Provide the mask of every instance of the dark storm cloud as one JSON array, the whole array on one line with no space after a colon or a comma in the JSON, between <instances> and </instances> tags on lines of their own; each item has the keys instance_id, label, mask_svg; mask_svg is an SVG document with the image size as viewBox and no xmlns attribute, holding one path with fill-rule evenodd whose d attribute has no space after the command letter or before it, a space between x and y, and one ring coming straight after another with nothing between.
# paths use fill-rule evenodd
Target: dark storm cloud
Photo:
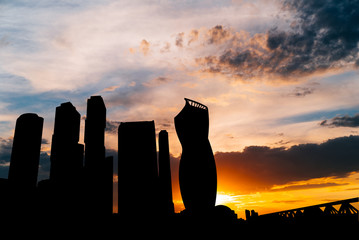
<instances>
[{"instance_id":1,"label":"dark storm cloud","mask_svg":"<svg viewBox=\"0 0 359 240\"><path fill-rule=\"evenodd\" d=\"M224 26L218 25L208 31L208 38L207 43L210 44L219 44L224 42L232 37L232 33L228 30L223 27Z\"/></svg>"},{"instance_id":2,"label":"dark storm cloud","mask_svg":"<svg viewBox=\"0 0 359 240\"><path fill-rule=\"evenodd\" d=\"M12 149L13 139L9 138L10 139L5 139L0 137L0 178L7 178L10 164L11 155ZM49 154L45 152L40 152L39 164L38 179L41 180L46 179L49 177L50 165L50 156ZM49 144L48 140L44 139L42 139L42 144Z\"/></svg>"},{"instance_id":3,"label":"dark storm cloud","mask_svg":"<svg viewBox=\"0 0 359 240\"><path fill-rule=\"evenodd\" d=\"M239 188L243 190L251 191L269 189L275 185L280 185L295 181L308 180L313 178L328 177L344 177L354 171L359 171L359 136L349 136L332 139L320 144L302 144L293 146L289 149L281 148L271 148L264 146L253 146L247 147L241 152L219 152L215 154L216 162L219 176L229 179L229 181L240 183ZM303 186L307 188L312 186Z\"/></svg>"},{"instance_id":4,"label":"dark storm cloud","mask_svg":"<svg viewBox=\"0 0 359 240\"><path fill-rule=\"evenodd\" d=\"M106 126L105 131L108 133L113 134L117 134L118 130L118 128L121 122L120 121L116 121L106 120Z\"/></svg>"},{"instance_id":5,"label":"dark storm cloud","mask_svg":"<svg viewBox=\"0 0 359 240\"><path fill-rule=\"evenodd\" d=\"M51 164L50 159L50 155L46 152L41 152L40 155L39 163L38 180L39 181L46 179L48 179L50 174L50 166Z\"/></svg>"},{"instance_id":6,"label":"dark storm cloud","mask_svg":"<svg viewBox=\"0 0 359 240\"><path fill-rule=\"evenodd\" d=\"M49 140L47 139L42 138L41 143L42 144L50 144Z\"/></svg>"},{"instance_id":7,"label":"dark storm cloud","mask_svg":"<svg viewBox=\"0 0 359 240\"><path fill-rule=\"evenodd\" d=\"M256 34L244 44L238 33L232 33L221 26L217 26L208 31L208 44L223 43L227 46L220 55L198 58L197 62L202 66L203 71L228 74L246 79L257 76L270 75L286 78L311 74L331 68L337 69L349 65L359 67L359 1L339 0L300 0L296 1L284 1L283 9L295 15L295 19L290 26L289 30L282 30L274 27L265 34ZM260 37L265 37L265 45Z\"/></svg>"},{"instance_id":8,"label":"dark storm cloud","mask_svg":"<svg viewBox=\"0 0 359 240\"><path fill-rule=\"evenodd\" d=\"M314 92L314 88L304 87L296 87L291 94L288 95L296 97L302 97L312 94Z\"/></svg>"},{"instance_id":9,"label":"dark storm cloud","mask_svg":"<svg viewBox=\"0 0 359 240\"><path fill-rule=\"evenodd\" d=\"M343 116L339 116L335 117L334 118L329 120L325 120L320 123L321 126L336 127L359 127L359 113L352 117L348 115Z\"/></svg>"},{"instance_id":10,"label":"dark storm cloud","mask_svg":"<svg viewBox=\"0 0 359 240\"><path fill-rule=\"evenodd\" d=\"M13 139L5 139L0 137L0 178L7 178L8 174L8 170L9 168L11 155Z\"/></svg>"},{"instance_id":11,"label":"dark storm cloud","mask_svg":"<svg viewBox=\"0 0 359 240\"><path fill-rule=\"evenodd\" d=\"M320 0L316 1L306 0L297 0L295 1L285 1L284 6L295 14L297 18L297 24L293 24L292 31L288 32L281 31L274 29L269 32L267 44L270 49L275 51L275 53L284 57L288 57L292 56L286 65L278 68L279 73L290 74L295 71L304 72L313 72L317 70L325 69L344 65L350 62L354 62L358 60L359 27L357 23L359 22L359 1L345 0Z\"/></svg>"}]
</instances>

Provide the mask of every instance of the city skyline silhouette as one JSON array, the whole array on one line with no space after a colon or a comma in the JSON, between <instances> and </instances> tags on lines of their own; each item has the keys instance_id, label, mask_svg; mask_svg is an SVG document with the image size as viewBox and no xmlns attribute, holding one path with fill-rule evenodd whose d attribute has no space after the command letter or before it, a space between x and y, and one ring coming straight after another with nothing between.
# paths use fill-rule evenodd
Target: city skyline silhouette
<instances>
[{"instance_id":1,"label":"city skyline silhouette","mask_svg":"<svg viewBox=\"0 0 359 240\"><path fill-rule=\"evenodd\" d=\"M217 175L215 159L208 139L209 123L208 107L193 100L185 98L185 106L174 119L177 134L183 148L179 171L179 181L185 209L177 214L174 209L168 132L164 130L158 131L158 146L156 142L156 129L154 121L121 122L118 127L118 159L105 155L106 106L101 96L91 96L87 101L87 116L85 120L85 145L79 144L80 126L80 114L70 102L63 103L56 108L54 132L52 140L50 178L37 182L42 136L43 118L33 113L21 114L16 123L8 179L0 179L1 207L0 212L9 218L36 215L52 219L60 217L71 216L75 219L89 220L102 219L106 222L114 222L138 225L165 224L176 224L180 227L196 224L228 226L234 229L249 225L254 226L273 224L289 224L296 225L320 223L327 224L358 224L358 210L351 204L359 201L358 197L322 204L266 214L259 214L254 210L244 208L246 219L240 219L230 207L223 205L215 205L217 192ZM114 160L117 160L118 190L118 213L113 213L113 192ZM143 222L143 218L152 219L153 223Z\"/></svg>"},{"instance_id":2,"label":"city skyline silhouette","mask_svg":"<svg viewBox=\"0 0 359 240\"><path fill-rule=\"evenodd\" d=\"M36 200L34 204L42 206L42 214L50 213L45 209L60 208L57 212L66 214L71 208L111 212L110 204L115 217L119 213L118 130L120 123L145 122L154 121L159 194L163 194L163 214L173 208L175 218L192 203L185 196L212 194L211 197L196 197L211 206L223 205L234 211L238 219L246 219L246 210L258 216L274 213L289 215L305 213L303 208L350 199L358 196L359 184L359 24L359 1L263 0L241 1L158 1L130 0L80 1L39 1L34 4L21 1L0 1L2 20L0 24L0 169L1 185L8 186L9 182L26 177L17 166L16 153L11 164L13 143L16 149L16 121L23 113L34 113L43 119L39 163L33 161L26 169L37 166L37 180L27 182L35 185L36 194L19 194ZM182 180L181 150L186 158L188 147L183 147L177 134L174 119L187 103L183 98L196 102L199 110L203 104L209 111L209 128L208 137L216 168L216 189L213 174L201 172L202 176L213 183L199 189L198 176L189 187ZM161 130L167 130L170 173L161 174L159 139ZM63 104L62 111L70 113L69 123L76 125L71 136L62 130L54 132L55 123L61 130L61 112L55 119L56 109ZM151 210L152 198L134 192L141 203L137 208L145 214ZM342 204L320 207L321 211L343 213ZM209 147L198 143L199 150L209 153ZM354 208L359 209L359 202L349 202ZM224 206L214 210L230 212ZM18 200L3 199L13 204ZM87 200L71 201L82 197ZM192 189L204 190L201 194ZM128 166L134 172L136 166ZM31 142L38 144L38 138ZM170 174L171 191L168 182Z\"/></svg>"}]
</instances>

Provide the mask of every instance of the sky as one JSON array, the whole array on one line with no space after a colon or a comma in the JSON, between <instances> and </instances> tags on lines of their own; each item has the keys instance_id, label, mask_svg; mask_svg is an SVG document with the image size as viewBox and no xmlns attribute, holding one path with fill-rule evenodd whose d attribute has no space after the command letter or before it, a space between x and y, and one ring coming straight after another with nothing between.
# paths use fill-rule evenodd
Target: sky
<instances>
[{"instance_id":1,"label":"sky","mask_svg":"<svg viewBox=\"0 0 359 240\"><path fill-rule=\"evenodd\" d=\"M359 1L310 0L284 1L209 0L205 1L178 0L68 1L42 0L34 2L17 0L13 1L2 0L0 4L0 177L7 178L15 121L22 113L33 112L44 118L44 126L39 179L48 178L50 146L54 123L55 107L70 100L82 116L80 140L83 144L83 131L86 112L86 99L93 95L102 95L107 108L106 148L109 154L116 154L117 142L116 128L120 122L155 120L157 134L163 129L169 131L174 201L177 213L183 209L178 182L178 167L182 148L175 132L173 118L183 109L185 96L209 107L210 125L209 138L216 158L218 181L217 204L229 205L242 218L245 209L255 209L260 214L359 196L359 80Z\"/></svg>"}]
</instances>

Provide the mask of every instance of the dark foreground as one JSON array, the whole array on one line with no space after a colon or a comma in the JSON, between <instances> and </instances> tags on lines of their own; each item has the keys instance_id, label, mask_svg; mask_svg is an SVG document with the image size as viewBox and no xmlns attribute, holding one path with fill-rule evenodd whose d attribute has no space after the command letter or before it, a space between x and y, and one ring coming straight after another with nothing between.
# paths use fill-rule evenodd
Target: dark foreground
<instances>
[{"instance_id":1,"label":"dark foreground","mask_svg":"<svg viewBox=\"0 0 359 240\"><path fill-rule=\"evenodd\" d=\"M348 236L357 236L359 225L358 219L337 219L330 221L325 221L318 219L304 222L249 221L234 219L230 219L217 216L186 216L182 214L176 214L172 216L163 218L154 218L147 216L143 216L123 218L117 215L107 216L77 216L63 215L55 217L45 217L40 215L21 217L17 218L13 216L6 221L3 221L1 226L3 233L10 233L14 238L22 236L29 238L35 237L58 238L66 238L81 237L81 239L89 237L93 238L106 239L112 238L119 239L148 239L153 237L163 239L182 239L186 240L195 237L200 239L221 237L219 239L241 239L245 238L258 239L272 237L290 239L310 238L317 237L321 239L328 237L339 237L343 239Z\"/></svg>"}]
</instances>

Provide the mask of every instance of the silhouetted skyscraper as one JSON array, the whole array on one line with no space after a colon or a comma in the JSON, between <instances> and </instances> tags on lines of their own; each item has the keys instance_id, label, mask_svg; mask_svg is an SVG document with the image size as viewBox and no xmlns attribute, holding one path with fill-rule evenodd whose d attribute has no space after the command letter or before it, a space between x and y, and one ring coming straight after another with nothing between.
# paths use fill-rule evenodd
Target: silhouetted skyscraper
<instances>
[{"instance_id":1,"label":"silhouetted skyscraper","mask_svg":"<svg viewBox=\"0 0 359 240\"><path fill-rule=\"evenodd\" d=\"M85 134L84 138L85 146L85 167L87 171L94 172L97 168L99 164L104 161L105 155L105 139L106 117L106 108L103 100L101 96L91 96L87 101L87 113L85 123Z\"/></svg>"},{"instance_id":2,"label":"silhouetted skyscraper","mask_svg":"<svg viewBox=\"0 0 359 240\"><path fill-rule=\"evenodd\" d=\"M78 144L80 128L80 115L74 106L69 102L65 102L56 108L54 131L52 139L52 143L50 161L51 159L50 179L56 182L71 181L79 175L83 166L83 154L84 148L82 144Z\"/></svg>"},{"instance_id":3,"label":"silhouetted skyscraper","mask_svg":"<svg viewBox=\"0 0 359 240\"><path fill-rule=\"evenodd\" d=\"M52 144L50 160L51 162L50 175L52 200L53 204L53 211L60 215L79 214L83 209L82 178L84 145L78 143L80 130L80 115L74 106L69 102L65 102L56 108L54 132L52 139Z\"/></svg>"},{"instance_id":4,"label":"silhouetted skyscraper","mask_svg":"<svg viewBox=\"0 0 359 240\"><path fill-rule=\"evenodd\" d=\"M31 215L35 209L35 191L37 182L39 162L43 124L43 119L37 115L32 113L22 114L17 120L16 124L11 157L8 179L8 195L2 195L2 196L7 204L5 212L11 216L17 216L20 214L27 215Z\"/></svg>"},{"instance_id":5,"label":"silhouetted skyscraper","mask_svg":"<svg viewBox=\"0 0 359 240\"><path fill-rule=\"evenodd\" d=\"M103 205L101 208L101 213L108 215L112 215L113 211L113 175L114 171L113 167L114 163L114 159L113 156L109 156L105 158L104 164L101 176L102 180L102 189L101 193L103 198L102 203L103 201Z\"/></svg>"},{"instance_id":6,"label":"silhouetted skyscraper","mask_svg":"<svg viewBox=\"0 0 359 240\"><path fill-rule=\"evenodd\" d=\"M159 134L159 179L160 195L160 199L159 201L161 210L163 211L163 214L168 215L174 214L174 207L172 193L171 171L170 164L169 143L168 138L168 134L166 130L162 130Z\"/></svg>"},{"instance_id":7,"label":"silhouetted skyscraper","mask_svg":"<svg viewBox=\"0 0 359 240\"><path fill-rule=\"evenodd\" d=\"M92 96L87 101L87 114L85 124L85 134L84 138L85 144L85 167L87 199L84 200L88 203L87 210L95 214L112 214L113 180L113 158L105 158L105 138L106 116L106 108L103 100L101 96Z\"/></svg>"},{"instance_id":8,"label":"silhouetted skyscraper","mask_svg":"<svg viewBox=\"0 0 359 240\"><path fill-rule=\"evenodd\" d=\"M118 209L120 216L131 217L140 217L144 214L148 214L152 215L157 211L158 199L158 182L157 159L156 149L155 128L154 121L150 121L146 122L125 122L120 124L118 131Z\"/></svg>"},{"instance_id":9,"label":"silhouetted skyscraper","mask_svg":"<svg viewBox=\"0 0 359 240\"><path fill-rule=\"evenodd\" d=\"M217 186L217 178L215 161L210 143L208 139L209 125L209 121L208 108L202 104L185 98L186 104L179 114L174 118L176 131L182 146L182 152L179 171L179 177L180 189L184 205L189 212L194 213L201 213L215 206Z\"/></svg>"},{"instance_id":10,"label":"silhouetted skyscraper","mask_svg":"<svg viewBox=\"0 0 359 240\"><path fill-rule=\"evenodd\" d=\"M38 174L39 160L40 155L42 134L43 126L43 118L33 113L27 113L23 114L17 119L16 124L12 150L11 159L8 178L11 184L17 188L24 189L33 189L36 187Z\"/></svg>"}]
</instances>

